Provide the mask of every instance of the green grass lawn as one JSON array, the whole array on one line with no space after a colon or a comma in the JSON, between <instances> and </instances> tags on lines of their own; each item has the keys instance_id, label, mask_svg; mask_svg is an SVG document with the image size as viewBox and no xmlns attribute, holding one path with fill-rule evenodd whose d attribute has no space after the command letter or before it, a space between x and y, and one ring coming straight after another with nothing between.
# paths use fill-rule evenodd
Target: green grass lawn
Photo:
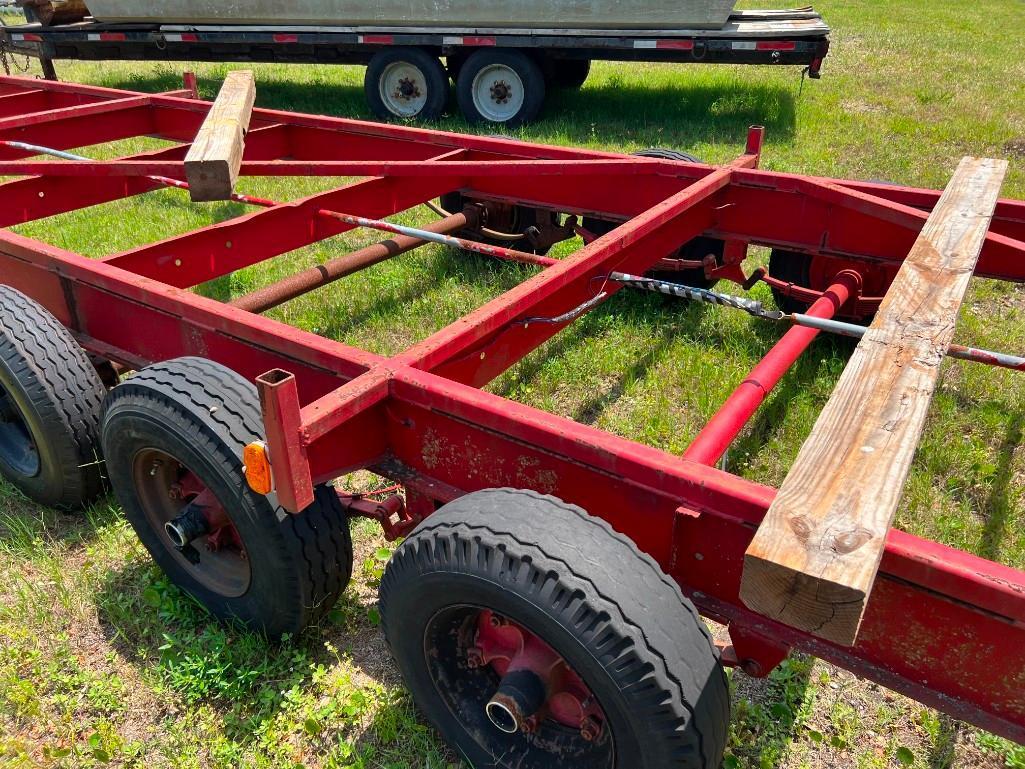
<instances>
[{"instance_id":1,"label":"green grass lawn","mask_svg":"<svg viewBox=\"0 0 1025 769\"><path fill-rule=\"evenodd\" d=\"M63 515L37 508L0 483L0 766L204 766L447 767L458 762L418 716L391 665L376 625L376 584L389 552L372 525L355 525L358 555L353 584L323 627L277 646L212 621L153 567L110 497L81 515ZM963 154L1010 158L1004 196L1025 198L1025 8L1019 0L979 2L858 0L817 4L835 30L822 81L801 84L798 69L597 63L581 91L554 94L540 122L516 133L527 140L626 151L647 147L681 148L716 163L740 153L748 124L767 126L763 165L767 168L942 187ZM489 386L494 392L673 452L680 451L778 336L780 330L727 310L670 305L656 296L623 294L585 317ZM726 767L1025 767L1025 751L815 660L795 657L762 682L733 674L734 714ZM898 527L1025 569L1025 379L1019 374L947 361L898 516ZM269 314L294 325L381 353L395 353L521 281L532 269L481 261L431 245L285 305ZM779 484L843 368L851 344L823 338L789 374L729 454L729 470L762 482ZM21 233L96 256L239 215L236 204L193 205L173 189L17 227ZM366 118L361 68L257 66L259 106ZM1021 353L1025 348L1025 291L1015 286L975 280L958 324L957 342ZM366 231L328 240L200 288L208 296L227 300L284 274L379 239ZM180 67L163 64L57 63L62 79L150 91L180 88ZM244 180L242 190L292 200L341 180ZM108 158L162 145L142 138L86 151ZM204 95L212 98L227 67L195 64ZM419 209L396 218L407 223L427 222L431 215ZM360 475L344 482L363 489L374 481ZM467 130L455 115L442 128Z\"/></svg>"}]
</instances>

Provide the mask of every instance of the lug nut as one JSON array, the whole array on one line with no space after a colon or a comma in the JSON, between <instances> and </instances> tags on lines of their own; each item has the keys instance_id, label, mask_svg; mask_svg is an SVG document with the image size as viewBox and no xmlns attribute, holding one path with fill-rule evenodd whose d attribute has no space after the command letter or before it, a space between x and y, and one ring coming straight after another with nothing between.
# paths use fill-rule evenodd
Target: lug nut
<instances>
[{"instance_id":1,"label":"lug nut","mask_svg":"<svg viewBox=\"0 0 1025 769\"><path fill-rule=\"evenodd\" d=\"M583 739L590 742L597 740L601 733L602 729L601 721L592 715L588 715L583 718L580 725L580 734Z\"/></svg>"}]
</instances>

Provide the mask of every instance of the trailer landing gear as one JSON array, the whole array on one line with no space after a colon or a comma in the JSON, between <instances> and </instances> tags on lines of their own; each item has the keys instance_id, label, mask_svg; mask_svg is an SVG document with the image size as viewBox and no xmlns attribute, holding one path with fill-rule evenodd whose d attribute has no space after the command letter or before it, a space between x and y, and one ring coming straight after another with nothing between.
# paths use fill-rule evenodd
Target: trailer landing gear
<instances>
[{"instance_id":1,"label":"trailer landing gear","mask_svg":"<svg viewBox=\"0 0 1025 769\"><path fill-rule=\"evenodd\" d=\"M491 489L465 495L430 515L398 549L389 564L380 589L383 626L390 647L419 708L471 764L479 768L587 766L612 769L678 767L709 769L720 765L730 711L725 676L705 626L675 583L633 543L581 509L529 490Z\"/></svg>"}]
</instances>

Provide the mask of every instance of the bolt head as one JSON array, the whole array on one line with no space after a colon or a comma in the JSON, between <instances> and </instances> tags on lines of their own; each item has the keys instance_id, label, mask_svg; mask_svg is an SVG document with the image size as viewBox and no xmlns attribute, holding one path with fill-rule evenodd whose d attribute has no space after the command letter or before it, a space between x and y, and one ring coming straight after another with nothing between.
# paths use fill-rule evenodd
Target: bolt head
<instances>
[{"instance_id":1,"label":"bolt head","mask_svg":"<svg viewBox=\"0 0 1025 769\"><path fill-rule=\"evenodd\" d=\"M467 667L474 669L482 667L485 664L483 652L479 647L474 646L467 650L466 661Z\"/></svg>"},{"instance_id":2,"label":"bolt head","mask_svg":"<svg viewBox=\"0 0 1025 769\"><path fill-rule=\"evenodd\" d=\"M540 724L540 720L536 714L522 720L521 731L525 734L532 734L537 731Z\"/></svg>"},{"instance_id":3,"label":"bolt head","mask_svg":"<svg viewBox=\"0 0 1025 769\"><path fill-rule=\"evenodd\" d=\"M597 740L601 733L602 727L601 721L591 714L583 718L580 725L580 734L583 739L590 742Z\"/></svg>"}]
</instances>

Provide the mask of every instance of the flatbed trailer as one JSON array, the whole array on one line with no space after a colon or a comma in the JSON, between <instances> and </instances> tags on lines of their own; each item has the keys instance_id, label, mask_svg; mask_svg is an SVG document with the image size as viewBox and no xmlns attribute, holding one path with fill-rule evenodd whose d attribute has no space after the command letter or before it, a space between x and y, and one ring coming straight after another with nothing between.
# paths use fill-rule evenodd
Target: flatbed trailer
<instances>
[{"instance_id":1,"label":"flatbed trailer","mask_svg":"<svg viewBox=\"0 0 1025 769\"><path fill-rule=\"evenodd\" d=\"M818 78L829 47L829 27L815 11L802 9L791 11L738 11L722 29L567 29L383 26L362 27L207 25L108 23L91 20L54 26L32 23L0 29L0 44L10 50L40 58L48 75L55 77L54 60L93 60L259 62L367 65L367 98L377 117L436 120L447 107L448 77L455 81L460 108L470 121L515 125L535 118L549 88L579 86L586 80L591 60L636 61L702 64L718 63L803 66L811 78ZM474 71L494 72L496 64L505 67L483 95L474 96ZM490 98L495 81L513 88L513 92ZM472 68L460 86L459 75L473 55Z\"/></svg>"},{"instance_id":2,"label":"flatbed trailer","mask_svg":"<svg viewBox=\"0 0 1025 769\"><path fill-rule=\"evenodd\" d=\"M1025 573L888 527L902 480L892 469L909 463L940 358L951 353L952 320L970 275L1025 282L1025 202L996 198L1005 163L966 158L946 192L759 170L762 130L753 127L742 155L725 166L564 148L256 108L239 168L241 175L361 177L347 185L284 204L233 193L253 210L229 220L96 259L0 229L0 470L35 500L70 507L93 498L109 481L142 542L171 578L215 613L276 634L297 632L329 609L352 572L347 518L371 516L390 537L404 537L381 582L384 635L417 704L451 744L475 766L719 767L730 714L724 666L764 677L793 649L809 653L994 733L1025 743ZM681 457L486 392L484 386L617 291L644 288L716 302L767 318L795 321ZM185 183L191 141L224 123L188 91L158 94L0 77L0 175L20 177L3 184L0 226L8 227ZM534 267L535 275L395 356L376 355L263 317L264 310L431 240ZM717 469L716 463L774 386L831 319L864 322L875 316L823 415L855 405L830 443L845 464L809 465L803 451L780 491ZM223 303L189 289L358 227L389 231L390 238ZM139 136L175 142L168 148L110 161L92 161L67 151ZM334 477L366 468L399 486L368 495L343 494L327 485ZM767 282L788 315L707 287L716 280L747 286ZM808 575L764 546L826 548L828 568ZM382 220L426 203L444 218L419 231ZM763 600L775 583L759 580L771 567L789 568L782 607ZM1025 371L1025 359L960 348L963 358ZM815 506L852 479L860 486L821 520ZM728 626L731 645L715 648L696 612ZM580 235L587 244L560 259L545 256L546 245ZM745 264L750 246L773 248L768 271ZM820 608L832 589L866 586L860 595ZM796 496L815 488L816 498L800 509ZM821 419L805 448L824 441ZM885 417L879 428L861 429L877 413Z\"/></svg>"}]
</instances>

